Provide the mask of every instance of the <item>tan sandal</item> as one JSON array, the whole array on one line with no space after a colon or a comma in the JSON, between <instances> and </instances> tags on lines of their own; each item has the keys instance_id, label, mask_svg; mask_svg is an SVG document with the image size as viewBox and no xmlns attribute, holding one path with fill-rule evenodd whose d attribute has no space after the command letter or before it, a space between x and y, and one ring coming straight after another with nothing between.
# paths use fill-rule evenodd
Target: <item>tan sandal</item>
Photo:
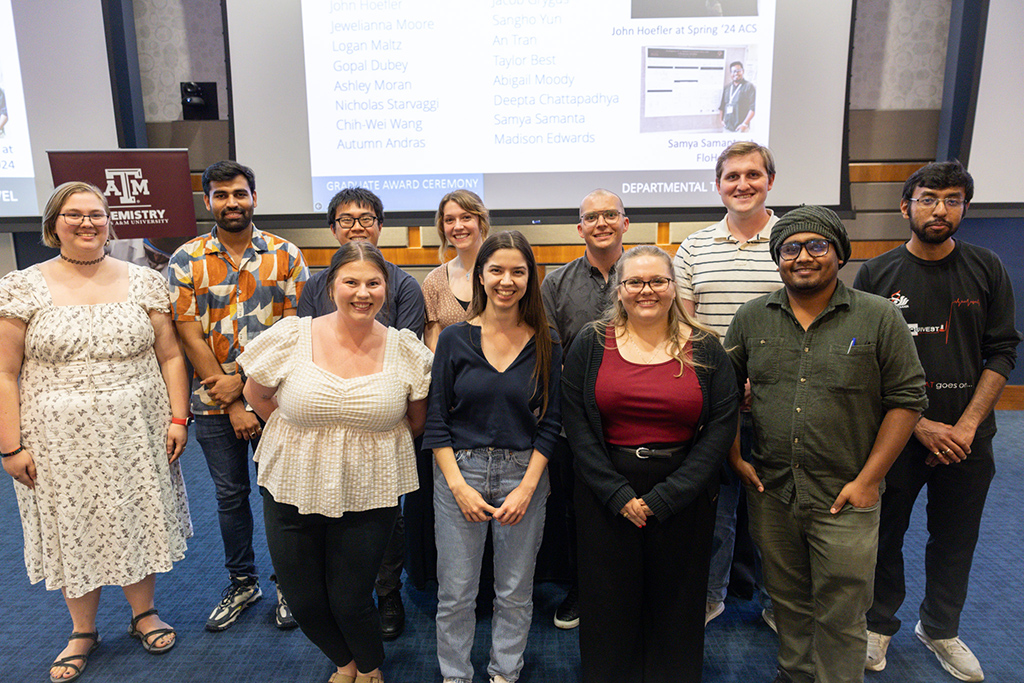
<instances>
[{"instance_id":1,"label":"tan sandal","mask_svg":"<svg viewBox=\"0 0 1024 683\"><path fill-rule=\"evenodd\" d=\"M383 678L362 674L358 674L355 679L354 678L355 683L383 683Z\"/></svg>"},{"instance_id":2,"label":"tan sandal","mask_svg":"<svg viewBox=\"0 0 1024 683\"><path fill-rule=\"evenodd\" d=\"M336 672L329 677L328 683L354 683L356 679L349 675Z\"/></svg>"}]
</instances>

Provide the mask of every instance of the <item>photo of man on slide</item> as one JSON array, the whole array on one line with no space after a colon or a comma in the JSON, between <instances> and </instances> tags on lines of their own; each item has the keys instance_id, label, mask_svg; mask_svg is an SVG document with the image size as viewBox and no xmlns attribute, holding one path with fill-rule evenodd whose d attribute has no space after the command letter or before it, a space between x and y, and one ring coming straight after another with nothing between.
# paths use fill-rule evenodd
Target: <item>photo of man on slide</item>
<instances>
[{"instance_id":1,"label":"photo of man on slide","mask_svg":"<svg viewBox=\"0 0 1024 683\"><path fill-rule=\"evenodd\" d=\"M733 61L730 65L731 82L724 87L719 112L721 125L728 131L741 132L747 132L755 112L756 89L754 85L744 79L744 67L741 61Z\"/></svg>"},{"instance_id":2,"label":"photo of man on slide","mask_svg":"<svg viewBox=\"0 0 1024 683\"><path fill-rule=\"evenodd\" d=\"M632 18L667 18L690 17L740 16L758 16L757 0L632 0Z\"/></svg>"}]
</instances>

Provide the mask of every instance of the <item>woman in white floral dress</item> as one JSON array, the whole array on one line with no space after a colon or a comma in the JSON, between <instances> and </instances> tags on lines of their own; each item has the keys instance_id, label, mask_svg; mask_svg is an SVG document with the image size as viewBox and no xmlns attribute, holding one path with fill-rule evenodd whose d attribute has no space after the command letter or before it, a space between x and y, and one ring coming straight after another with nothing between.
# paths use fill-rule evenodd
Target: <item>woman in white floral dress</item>
<instances>
[{"instance_id":1,"label":"woman in white floral dress","mask_svg":"<svg viewBox=\"0 0 1024 683\"><path fill-rule=\"evenodd\" d=\"M45 579L47 589L62 589L73 623L72 637L49 671L54 682L76 680L99 641L95 626L101 586L120 585L133 611L129 631L149 653L162 654L175 644L175 633L154 610L155 573L170 571L173 562L182 558L191 529L186 496L177 460L187 440L188 387L183 360L169 313L169 293L158 273L105 256L104 247L110 234L108 205L97 187L78 182L61 184L50 198L44 211L43 242L61 250L58 257L0 278L0 446L4 469L14 480L24 534L26 567L32 584Z\"/></svg>"}]
</instances>

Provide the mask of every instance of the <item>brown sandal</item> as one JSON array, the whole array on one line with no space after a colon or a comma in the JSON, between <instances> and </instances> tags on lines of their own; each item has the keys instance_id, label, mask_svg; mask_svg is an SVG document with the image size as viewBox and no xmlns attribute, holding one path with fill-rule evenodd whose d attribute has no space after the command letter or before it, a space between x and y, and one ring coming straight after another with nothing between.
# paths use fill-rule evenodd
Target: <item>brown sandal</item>
<instances>
[{"instance_id":1,"label":"brown sandal","mask_svg":"<svg viewBox=\"0 0 1024 683\"><path fill-rule=\"evenodd\" d=\"M158 611L154 608L133 617L128 632L129 636L138 638L146 651L152 654L157 655L165 653L172 649L176 643L176 632L174 628L168 627L155 629L145 633L140 632L137 627L139 621L149 616L158 615ZM167 635L174 635L175 637L170 643L163 646L156 646L152 643Z\"/></svg>"},{"instance_id":2,"label":"brown sandal","mask_svg":"<svg viewBox=\"0 0 1024 683\"><path fill-rule=\"evenodd\" d=\"M88 658L98 646L100 642L98 632L73 632L69 638L69 641L77 639L92 639L94 642L87 652L83 654L65 656L53 662L50 667L51 670L57 667L69 668L74 670L73 676L67 677L56 677L51 674L49 678L52 683L69 683L79 678L84 671L88 662ZM81 664L75 664L73 660L81 660Z\"/></svg>"}]
</instances>

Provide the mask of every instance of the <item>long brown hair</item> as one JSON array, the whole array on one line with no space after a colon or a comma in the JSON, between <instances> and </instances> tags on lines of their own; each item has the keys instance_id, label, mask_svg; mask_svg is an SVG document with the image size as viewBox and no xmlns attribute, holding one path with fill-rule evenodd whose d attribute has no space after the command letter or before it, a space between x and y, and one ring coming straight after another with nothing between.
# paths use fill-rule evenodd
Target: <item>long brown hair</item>
<instances>
[{"instance_id":1,"label":"long brown hair","mask_svg":"<svg viewBox=\"0 0 1024 683\"><path fill-rule=\"evenodd\" d=\"M449 202L453 202L468 213L476 217L478 221L481 238L486 239L489 234L490 227L489 212L482 200L476 193L465 189L458 189L445 195L440 201L438 209L435 215L435 225L440 241L438 251L439 259L443 264L447 250L451 246L444 232L444 213L445 205Z\"/></svg>"},{"instance_id":2,"label":"long brown hair","mask_svg":"<svg viewBox=\"0 0 1024 683\"><path fill-rule=\"evenodd\" d=\"M532 247L521 232L513 230L500 232L490 236L484 241L477 255L472 276L473 292L472 302L467 313L467 321L480 316L486 307L488 300L482 284L482 275L485 264L496 251L503 249L512 249L518 251L527 263L528 279L526 291L519 303L519 321L533 328L536 351L536 363L532 374L535 390L541 387L542 403L541 416L547 411L550 390L551 352L552 340L543 303L538 270Z\"/></svg>"}]
</instances>

